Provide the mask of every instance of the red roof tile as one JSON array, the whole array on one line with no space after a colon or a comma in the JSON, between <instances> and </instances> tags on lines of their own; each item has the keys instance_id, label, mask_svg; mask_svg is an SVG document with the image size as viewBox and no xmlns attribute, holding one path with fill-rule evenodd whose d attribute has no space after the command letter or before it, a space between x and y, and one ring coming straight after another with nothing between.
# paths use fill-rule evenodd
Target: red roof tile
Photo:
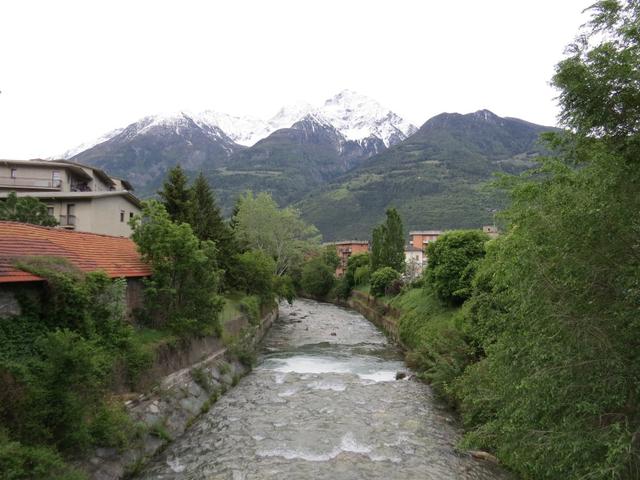
<instances>
[{"instance_id":1,"label":"red roof tile","mask_svg":"<svg viewBox=\"0 0 640 480\"><path fill-rule=\"evenodd\" d=\"M18 258L28 256L45 256L64 257L81 270L87 272L101 269L112 278L125 277L142 277L151 275L151 270L142 260L133 241L128 238L50 228L21 223L0 221L0 283L35 281L42 279L29 273L17 269L14 264Z\"/></svg>"}]
</instances>

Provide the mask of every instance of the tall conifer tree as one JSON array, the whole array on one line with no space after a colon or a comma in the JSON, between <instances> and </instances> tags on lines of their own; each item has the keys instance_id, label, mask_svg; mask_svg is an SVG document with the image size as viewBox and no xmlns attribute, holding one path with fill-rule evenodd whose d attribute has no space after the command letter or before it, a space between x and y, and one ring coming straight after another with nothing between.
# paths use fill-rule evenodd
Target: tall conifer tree
<instances>
[{"instance_id":1,"label":"tall conifer tree","mask_svg":"<svg viewBox=\"0 0 640 480\"><path fill-rule=\"evenodd\" d=\"M224 220L216 201L215 196L203 174L201 172L195 179L191 189L190 211L189 220L195 234L201 240L211 240L215 242L218 250L217 258L219 266L224 270L226 279L233 266L233 259L238 249L231 229Z\"/></svg>"},{"instance_id":2,"label":"tall conifer tree","mask_svg":"<svg viewBox=\"0 0 640 480\"><path fill-rule=\"evenodd\" d=\"M399 272L404 271L404 242L402 221L396 209L391 208L386 211L386 221L374 229L372 235L371 260L371 270L375 271L383 267L390 267Z\"/></svg>"},{"instance_id":3,"label":"tall conifer tree","mask_svg":"<svg viewBox=\"0 0 640 480\"><path fill-rule=\"evenodd\" d=\"M394 207L386 211L386 223L383 255L385 266L389 266L399 272L403 272L405 267L404 250L404 238L402 221L400 215Z\"/></svg>"},{"instance_id":4,"label":"tall conifer tree","mask_svg":"<svg viewBox=\"0 0 640 480\"><path fill-rule=\"evenodd\" d=\"M191 195L186 176L179 164L169 171L162 190L158 192L167 211L172 221L176 223L188 223L190 220L191 207L190 206Z\"/></svg>"}]
</instances>

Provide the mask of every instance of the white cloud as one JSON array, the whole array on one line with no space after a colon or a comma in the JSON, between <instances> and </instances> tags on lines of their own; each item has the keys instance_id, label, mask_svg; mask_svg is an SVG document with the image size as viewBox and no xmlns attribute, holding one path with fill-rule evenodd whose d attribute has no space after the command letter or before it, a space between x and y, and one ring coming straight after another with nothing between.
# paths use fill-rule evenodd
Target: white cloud
<instances>
[{"instance_id":1,"label":"white cloud","mask_svg":"<svg viewBox=\"0 0 640 480\"><path fill-rule=\"evenodd\" d=\"M0 18L0 158L27 158L57 154L87 139L156 112L182 109L199 110L209 108L230 113L270 117L281 105L302 99L316 104L346 87L373 97L418 125L441 111L469 112L485 107L502 116L515 116L539 123L553 124L557 112L553 90L548 84L557 63L585 17L580 13L592 0L551 1L472 0L451 2L397 0L393 1L326 0L322 2L246 0L224 1L45 1L4 1Z\"/></svg>"}]
</instances>

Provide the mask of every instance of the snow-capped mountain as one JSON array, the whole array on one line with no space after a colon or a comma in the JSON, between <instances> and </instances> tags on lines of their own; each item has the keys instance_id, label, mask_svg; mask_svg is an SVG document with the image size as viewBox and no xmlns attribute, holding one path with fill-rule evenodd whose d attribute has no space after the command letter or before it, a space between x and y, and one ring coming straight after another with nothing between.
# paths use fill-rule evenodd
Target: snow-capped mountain
<instances>
[{"instance_id":1,"label":"snow-capped mountain","mask_svg":"<svg viewBox=\"0 0 640 480\"><path fill-rule=\"evenodd\" d=\"M248 146L252 145L269 134L270 129L266 121L257 118L246 116L243 117L231 115L213 110L205 110L201 112L189 113L196 123L202 126L216 126L226 133L235 143Z\"/></svg>"},{"instance_id":2,"label":"snow-capped mountain","mask_svg":"<svg viewBox=\"0 0 640 480\"><path fill-rule=\"evenodd\" d=\"M186 116L202 128L214 131L220 130L238 145L251 146L279 129L290 127L310 114L323 118L342 134L346 139L358 142L375 137L381 140L386 148L403 140L415 132L417 128L392 111L382 106L375 100L350 90L344 90L328 99L321 106L315 106L305 102L299 102L283 107L272 117L266 120L248 116L235 116L209 109L198 112L189 111L148 116L134 123L147 126L141 128L153 129L153 126L175 124L177 129ZM84 142L62 154L61 158L70 158L85 150L119 135L125 129L116 129L94 140Z\"/></svg>"},{"instance_id":3,"label":"snow-capped mountain","mask_svg":"<svg viewBox=\"0 0 640 480\"><path fill-rule=\"evenodd\" d=\"M68 150L61 154L50 158L53 159L68 159L74 156L79 153L89 149L96 145L104 142L114 137L120 133L125 129L123 128L119 128L112 130L97 138L89 139Z\"/></svg>"},{"instance_id":4,"label":"snow-capped mountain","mask_svg":"<svg viewBox=\"0 0 640 480\"><path fill-rule=\"evenodd\" d=\"M199 171L219 166L228 161L235 152L245 148L237 144L217 126L197 121L186 113L180 112L176 114L165 114L146 117L127 126L114 136L87 149L73 156L71 160L103 168L115 175L127 178L140 193L149 195L158 188L167 171L176 164L180 164L187 171Z\"/></svg>"},{"instance_id":5,"label":"snow-capped mountain","mask_svg":"<svg viewBox=\"0 0 640 480\"><path fill-rule=\"evenodd\" d=\"M382 140L387 147L398 143L417 131L416 127L374 100L351 90L344 90L325 102L320 111L325 118L349 140L360 140L374 136Z\"/></svg>"}]
</instances>

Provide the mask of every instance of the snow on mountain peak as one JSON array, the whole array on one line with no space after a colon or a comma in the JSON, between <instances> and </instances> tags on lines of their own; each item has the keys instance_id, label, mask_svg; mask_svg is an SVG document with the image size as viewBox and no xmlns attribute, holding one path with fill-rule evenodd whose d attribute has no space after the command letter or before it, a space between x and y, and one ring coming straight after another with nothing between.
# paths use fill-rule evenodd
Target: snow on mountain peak
<instances>
[{"instance_id":1,"label":"snow on mountain peak","mask_svg":"<svg viewBox=\"0 0 640 480\"><path fill-rule=\"evenodd\" d=\"M381 139L387 147L397 143L415 132L417 128L399 116L376 101L366 96L348 89L340 92L326 101L321 110L322 114L349 140L360 140L368 137L375 136Z\"/></svg>"},{"instance_id":2,"label":"snow on mountain peak","mask_svg":"<svg viewBox=\"0 0 640 480\"><path fill-rule=\"evenodd\" d=\"M317 123L330 126L339 131L346 139L359 141L371 137L378 137L387 147L403 140L417 130L417 128L373 99L352 90L345 89L325 101L322 106L316 107L306 102L297 102L282 108L268 120L246 116L235 116L213 110L206 110L197 112L187 111L164 113L145 117L126 128L114 130L93 141L86 142L63 153L63 158L69 158L78 153L110 139L123 132L133 136L156 132L160 134L168 128L173 129L179 135L181 128L187 128L195 124L214 137L224 134L237 144L251 146L275 131L283 128L287 128L311 114Z\"/></svg>"},{"instance_id":3,"label":"snow on mountain peak","mask_svg":"<svg viewBox=\"0 0 640 480\"><path fill-rule=\"evenodd\" d=\"M317 109L308 103L306 102L301 101L288 105L287 105L282 108L272 117L268 120L268 124L272 132L279 129L292 127L291 126L295 123L305 117L309 114L317 112Z\"/></svg>"},{"instance_id":4,"label":"snow on mountain peak","mask_svg":"<svg viewBox=\"0 0 640 480\"><path fill-rule=\"evenodd\" d=\"M224 132L236 143L243 145L252 145L269 134L269 128L266 121L257 118L246 116L241 117L211 110L206 110L201 112L191 114L192 117L199 126L215 126L219 128Z\"/></svg>"}]
</instances>

